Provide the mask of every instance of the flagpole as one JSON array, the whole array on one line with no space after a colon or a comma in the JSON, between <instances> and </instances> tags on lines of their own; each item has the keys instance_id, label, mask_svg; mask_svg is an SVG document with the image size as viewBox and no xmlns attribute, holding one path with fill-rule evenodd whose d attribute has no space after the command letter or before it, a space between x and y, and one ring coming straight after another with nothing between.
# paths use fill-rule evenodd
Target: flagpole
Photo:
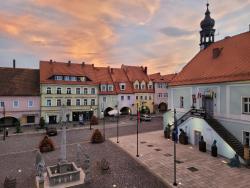
<instances>
[{"instance_id":1,"label":"flagpole","mask_svg":"<svg viewBox=\"0 0 250 188\"><path fill-rule=\"evenodd\" d=\"M138 131L139 117L138 104L137 102L137 153L136 157L139 157L138 150Z\"/></svg>"},{"instance_id":2,"label":"flagpole","mask_svg":"<svg viewBox=\"0 0 250 188\"><path fill-rule=\"evenodd\" d=\"M176 186L177 186L176 177L176 148L177 134L177 127L176 122L177 124L176 119L176 109L174 109L174 180L173 185Z\"/></svg>"}]
</instances>

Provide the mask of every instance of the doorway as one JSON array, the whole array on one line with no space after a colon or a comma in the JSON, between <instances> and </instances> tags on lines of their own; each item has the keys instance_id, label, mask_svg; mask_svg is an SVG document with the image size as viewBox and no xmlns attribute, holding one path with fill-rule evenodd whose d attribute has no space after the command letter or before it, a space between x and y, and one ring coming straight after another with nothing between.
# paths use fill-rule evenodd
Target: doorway
<instances>
[{"instance_id":1,"label":"doorway","mask_svg":"<svg viewBox=\"0 0 250 188\"><path fill-rule=\"evenodd\" d=\"M56 124L58 122L56 120L57 116L49 116L49 124Z\"/></svg>"},{"instance_id":2,"label":"doorway","mask_svg":"<svg viewBox=\"0 0 250 188\"><path fill-rule=\"evenodd\" d=\"M202 98L202 108L205 109L206 113L211 116L213 116L214 108L214 102L212 97L210 97L203 95Z\"/></svg>"},{"instance_id":3,"label":"doorway","mask_svg":"<svg viewBox=\"0 0 250 188\"><path fill-rule=\"evenodd\" d=\"M201 136L201 132L196 130L194 132L194 145L199 145L200 138Z\"/></svg>"}]
</instances>

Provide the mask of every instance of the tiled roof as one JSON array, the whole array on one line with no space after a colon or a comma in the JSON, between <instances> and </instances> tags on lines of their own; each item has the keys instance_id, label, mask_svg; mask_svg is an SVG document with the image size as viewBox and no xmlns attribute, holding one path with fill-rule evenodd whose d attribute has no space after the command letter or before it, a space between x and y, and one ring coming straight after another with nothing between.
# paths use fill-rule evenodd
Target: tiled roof
<instances>
[{"instance_id":1,"label":"tiled roof","mask_svg":"<svg viewBox=\"0 0 250 188\"><path fill-rule=\"evenodd\" d=\"M110 71L111 76L115 86L116 92L120 94L126 94L133 93L133 89L132 85L129 81L127 76L125 72L122 68L111 68ZM126 90L120 90L119 82L120 83L124 83L126 84L125 89Z\"/></svg>"},{"instance_id":2,"label":"tiled roof","mask_svg":"<svg viewBox=\"0 0 250 188\"><path fill-rule=\"evenodd\" d=\"M168 83L177 75L175 74L161 75L160 73L157 73L149 75L149 77L153 82L164 83Z\"/></svg>"},{"instance_id":3,"label":"tiled roof","mask_svg":"<svg viewBox=\"0 0 250 188\"><path fill-rule=\"evenodd\" d=\"M40 83L60 84L75 84L94 85L99 83L96 80L96 71L94 65L88 64L64 63L60 62L40 61ZM90 79L91 81L80 82L76 81L52 80L50 78L55 75L60 75L79 76L84 76ZM102 75L98 74L98 78Z\"/></svg>"},{"instance_id":4,"label":"tiled roof","mask_svg":"<svg viewBox=\"0 0 250 188\"><path fill-rule=\"evenodd\" d=\"M39 70L33 69L13 68L0 68L0 96L38 96L40 95L39 74Z\"/></svg>"},{"instance_id":5,"label":"tiled roof","mask_svg":"<svg viewBox=\"0 0 250 188\"><path fill-rule=\"evenodd\" d=\"M227 37L224 39L214 43L205 49L200 51L182 70L173 80L170 85L179 85L200 84L217 83L224 82L243 81L250 80L250 32L240 34L231 37Z\"/></svg>"},{"instance_id":6,"label":"tiled roof","mask_svg":"<svg viewBox=\"0 0 250 188\"><path fill-rule=\"evenodd\" d=\"M148 82L149 81L149 77L147 75L146 71L147 67L134 66L122 65L122 67L120 68L124 69L124 70L128 77L129 81L134 82L137 80L141 82L142 81Z\"/></svg>"}]
</instances>

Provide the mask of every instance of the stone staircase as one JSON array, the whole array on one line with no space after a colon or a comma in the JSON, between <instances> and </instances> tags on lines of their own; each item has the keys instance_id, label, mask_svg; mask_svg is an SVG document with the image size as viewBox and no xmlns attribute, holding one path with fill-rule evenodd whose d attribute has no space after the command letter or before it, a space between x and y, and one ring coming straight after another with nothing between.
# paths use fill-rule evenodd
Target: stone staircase
<instances>
[{"instance_id":1,"label":"stone staircase","mask_svg":"<svg viewBox=\"0 0 250 188\"><path fill-rule=\"evenodd\" d=\"M177 126L181 125L184 122L190 117L196 117L204 119L225 142L232 147L233 150L243 159L244 159L244 147L240 141L234 136L219 122L211 116L206 113L205 110L201 109L191 109L178 119L177 120Z\"/></svg>"}]
</instances>

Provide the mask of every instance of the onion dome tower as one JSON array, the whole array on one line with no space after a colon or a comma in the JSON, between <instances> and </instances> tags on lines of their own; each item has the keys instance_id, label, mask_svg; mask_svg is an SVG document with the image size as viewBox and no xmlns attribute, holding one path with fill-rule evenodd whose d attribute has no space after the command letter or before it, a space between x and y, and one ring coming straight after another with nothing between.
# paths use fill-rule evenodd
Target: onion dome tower
<instances>
[{"instance_id":1,"label":"onion dome tower","mask_svg":"<svg viewBox=\"0 0 250 188\"><path fill-rule=\"evenodd\" d=\"M200 32L200 48L203 49L207 48L210 44L214 42L214 37L215 31L214 27L215 23L215 20L210 17L210 12L208 6L209 8L209 3L207 3L207 9L205 13L205 18L200 22L200 26L202 30Z\"/></svg>"}]
</instances>

